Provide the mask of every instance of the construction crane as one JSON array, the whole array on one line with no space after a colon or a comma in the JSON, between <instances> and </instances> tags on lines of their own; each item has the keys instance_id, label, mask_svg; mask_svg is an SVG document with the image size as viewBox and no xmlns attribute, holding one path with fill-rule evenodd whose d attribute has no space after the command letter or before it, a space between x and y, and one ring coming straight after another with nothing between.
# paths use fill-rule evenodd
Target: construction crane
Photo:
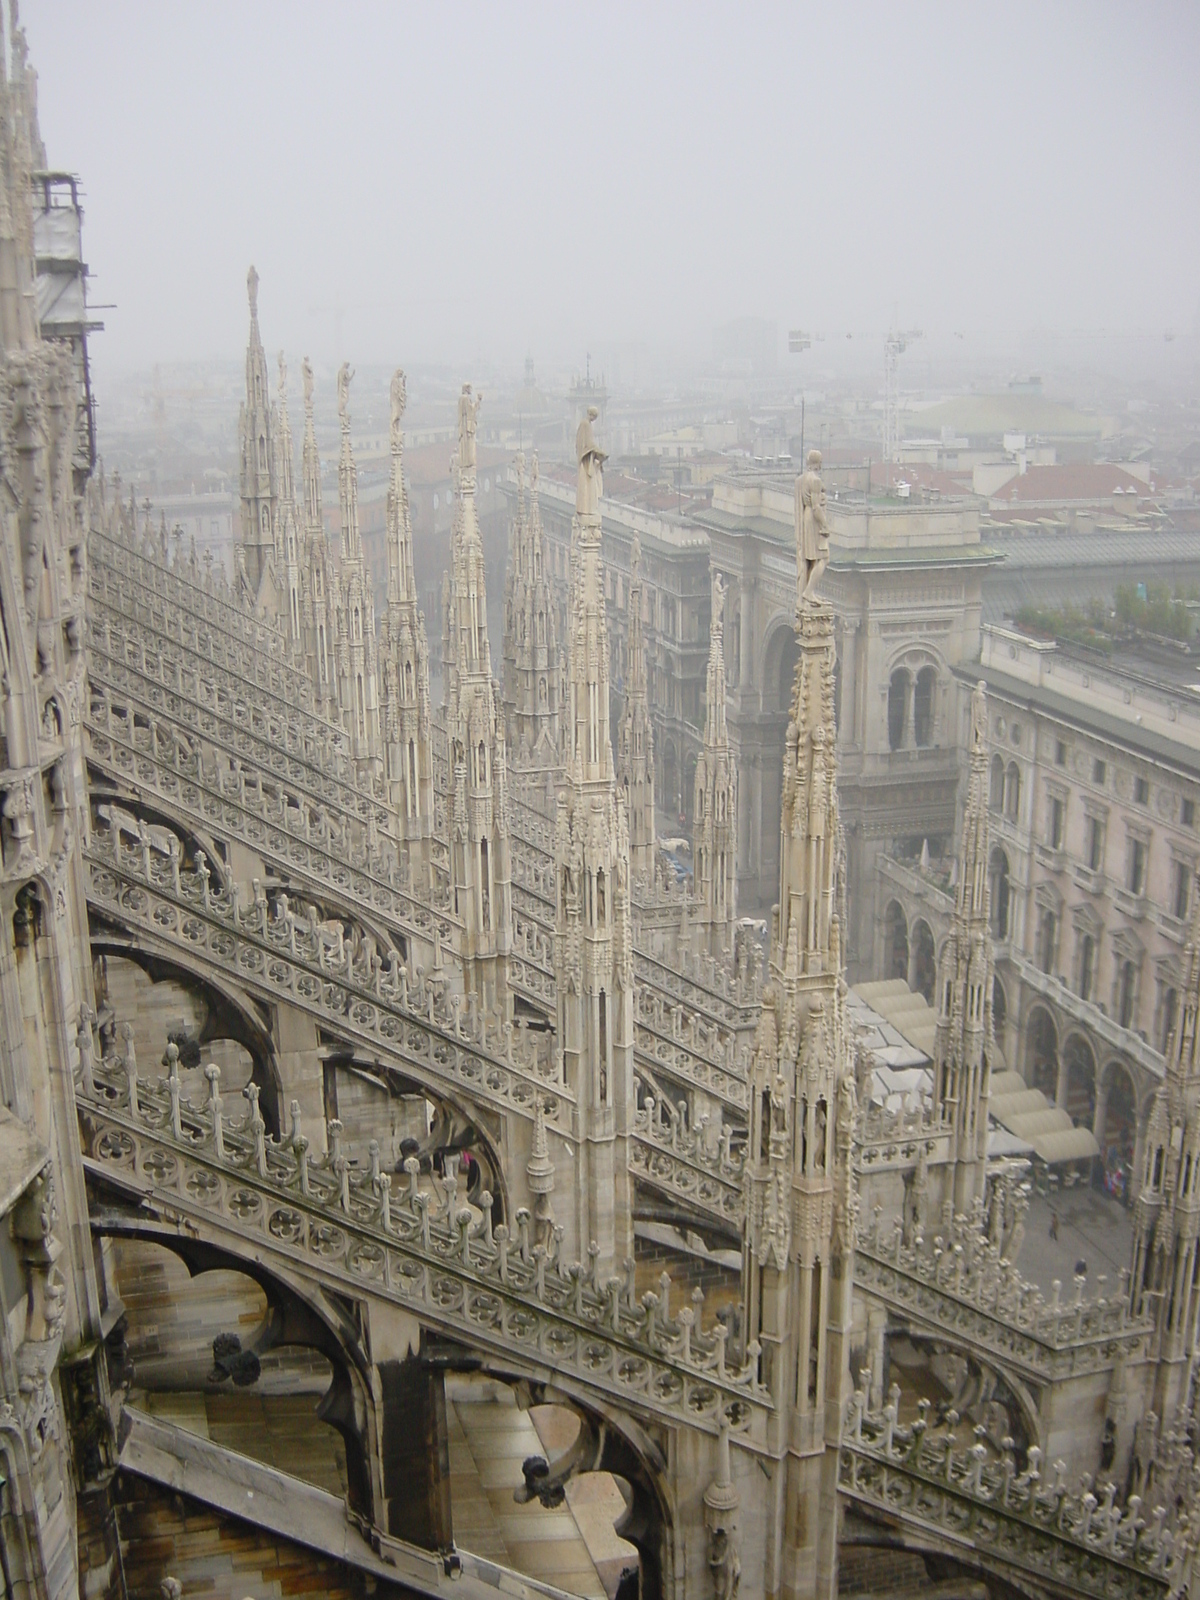
<instances>
[{"instance_id":1,"label":"construction crane","mask_svg":"<svg viewBox=\"0 0 1200 1600\"><path fill-rule=\"evenodd\" d=\"M889 332L885 340L885 401L883 443L883 454L885 462L894 463L899 460L898 374L898 358L906 351L907 344L923 337L920 329L911 329L901 332Z\"/></svg>"}]
</instances>

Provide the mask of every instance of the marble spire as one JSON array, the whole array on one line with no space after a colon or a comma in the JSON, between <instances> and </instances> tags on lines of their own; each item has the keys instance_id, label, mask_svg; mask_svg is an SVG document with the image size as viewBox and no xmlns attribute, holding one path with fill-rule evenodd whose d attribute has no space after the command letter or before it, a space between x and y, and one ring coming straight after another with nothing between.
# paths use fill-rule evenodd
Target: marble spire
<instances>
[{"instance_id":1,"label":"marble spire","mask_svg":"<svg viewBox=\"0 0 1200 1600\"><path fill-rule=\"evenodd\" d=\"M767 1590L828 1595L836 1592L838 1517L836 1483L841 1421L848 1395L857 1196L852 1150L856 1118L856 1089L837 907L839 833L834 741L834 637L832 609L798 592L796 622L798 660L784 750L781 820L780 900L773 914L770 969L751 1065L742 1280L744 1337L775 1403L770 1442L785 1458L787 1482L777 1497L779 1523L768 1531ZM782 1509L800 1503L811 1508L799 1519Z\"/></svg>"},{"instance_id":2,"label":"marble spire","mask_svg":"<svg viewBox=\"0 0 1200 1600\"><path fill-rule=\"evenodd\" d=\"M287 366L282 350L278 358L278 383L275 416L275 458L278 477L278 503L276 557L281 566L286 596L287 634L290 641L298 644L302 641L301 571L297 508L295 502L293 448L287 400Z\"/></svg>"},{"instance_id":3,"label":"marble spire","mask_svg":"<svg viewBox=\"0 0 1200 1600\"><path fill-rule=\"evenodd\" d=\"M726 692L723 635L724 585L719 574L714 579L709 659L706 686L706 718L703 744L697 760L694 787L694 836L693 849L695 913L694 932L701 954L717 957L733 955L737 911L736 882L738 775L729 740L726 716Z\"/></svg>"},{"instance_id":4,"label":"marble spire","mask_svg":"<svg viewBox=\"0 0 1200 1600\"><path fill-rule=\"evenodd\" d=\"M630 835L630 862L633 881L650 885L654 882L656 852L653 727L649 711L647 674L642 615L643 598L640 542L635 532L631 549L631 570L627 600L627 668L625 678L625 704L618 730L617 773L626 797Z\"/></svg>"},{"instance_id":5,"label":"marble spire","mask_svg":"<svg viewBox=\"0 0 1200 1600\"><path fill-rule=\"evenodd\" d=\"M335 659L335 646L338 634L337 600L338 592L336 572L323 518L320 463L314 425L314 375L307 356L303 361L304 428L302 450L301 502L299 513L302 558L300 574L301 610L301 633L308 674L314 686L318 707L329 720L340 720L337 709L338 687Z\"/></svg>"},{"instance_id":6,"label":"marble spire","mask_svg":"<svg viewBox=\"0 0 1200 1600\"><path fill-rule=\"evenodd\" d=\"M351 442L349 388L353 375L348 363L342 363L337 381L341 441L338 472L341 536L338 581L338 623L337 656L339 695L343 724L350 737L354 760L361 772L377 766L381 750L378 701L375 614L371 573L366 561L359 528L357 471Z\"/></svg>"},{"instance_id":7,"label":"marble spire","mask_svg":"<svg viewBox=\"0 0 1200 1600\"><path fill-rule=\"evenodd\" d=\"M488 630L485 562L475 499L477 417L483 399L464 383L458 405L458 448L453 462L456 490L451 565L443 591L443 688L450 757L450 811L451 877L456 910L463 922L463 967L466 984L485 1008L508 1014L511 1008L507 971L512 945L511 871L507 808L507 753L499 690L493 678Z\"/></svg>"},{"instance_id":8,"label":"marble spire","mask_svg":"<svg viewBox=\"0 0 1200 1600\"><path fill-rule=\"evenodd\" d=\"M983 1195L986 1174L988 1106L991 1062L994 1051L992 1024L993 955L989 919L988 858L989 854L987 708L985 684L979 682L971 695L971 749L953 922L939 962L934 1059L935 1101L940 1114L953 1128L954 1213L968 1213L976 1197Z\"/></svg>"},{"instance_id":9,"label":"marble spire","mask_svg":"<svg viewBox=\"0 0 1200 1600\"><path fill-rule=\"evenodd\" d=\"M245 359L245 395L239 414L240 478L240 524L237 559L238 574L246 600L256 605L263 588L263 581L276 556L278 491L267 362L259 328L258 309L259 276L252 264L247 275L250 327Z\"/></svg>"},{"instance_id":10,"label":"marble spire","mask_svg":"<svg viewBox=\"0 0 1200 1600\"><path fill-rule=\"evenodd\" d=\"M418 602L413 555L411 519L403 463L403 419L407 397L405 374L398 368L391 381L390 477L387 506L387 545L388 567L387 604L381 647L385 764L390 793L409 852L410 867L417 866L426 876L430 870L433 814L432 747L428 649L424 618Z\"/></svg>"},{"instance_id":11,"label":"marble spire","mask_svg":"<svg viewBox=\"0 0 1200 1600\"><path fill-rule=\"evenodd\" d=\"M526 767L553 768L559 760L559 673L553 597L547 575L540 510L538 461L536 451L532 457L528 510L525 491L525 459L522 452L516 459L517 489L516 506L510 537L509 569L506 578L504 652L504 693L510 751Z\"/></svg>"},{"instance_id":12,"label":"marble spire","mask_svg":"<svg viewBox=\"0 0 1200 1600\"><path fill-rule=\"evenodd\" d=\"M1141 1147L1143 1166L1135 1205L1130 1287L1133 1314L1153 1314L1157 1326L1150 1353L1157 1366L1152 1406L1159 1417L1170 1417L1189 1394L1189 1378L1200 1321L1200 879L1192 879L1192 914L1182 961L1183 973L1178 1014L1166 1044L1164 1079L1154 1096Z\"/></svg>"},{"instance_id":13,"label":"marble spire","mask_svg":"<svg viewBox=\"0 0 1200 1600\"><path fill-rule=\"evenodd\" d=\"M555 963L559 1035L565 1079L576 1095L580 1134L572 1209L559 1219L572 1236L572 1249L596 1245L598 1267L608 1273L633 1253L632 1192L627 1150L634 1112L633 1069L634 992L629 867L629 836L624 793L616 785L609 730L608 647L599 503L604 456L593 435L594 407L577 429L576 450L578 467L566 709L565 780L558 796L555 850L556 878Z\"/></svg>"}]
</instances>

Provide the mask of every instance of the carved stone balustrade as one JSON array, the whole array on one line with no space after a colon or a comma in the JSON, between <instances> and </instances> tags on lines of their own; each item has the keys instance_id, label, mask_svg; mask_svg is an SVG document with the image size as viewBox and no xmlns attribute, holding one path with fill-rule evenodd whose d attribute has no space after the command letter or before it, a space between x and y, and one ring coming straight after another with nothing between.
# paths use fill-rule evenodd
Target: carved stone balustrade
<instances>
[{"instance_id":1,"label":"carved stone balustrade","mask_svg":"<svg viewBox=\"0 0 1200 1600\"><path fill-rule=\"evenodd\" d=\"M452 1178L444 1184L444 1203L420 1186L418 1162L409 1158L402 1179L350 1165L341 1149L340 1124L330 1123L327 1155L311 1157L295 1103L290 1132L279 1141L268 1138L252 1091L244 1117L227 1117L216 1067L209 1067L210 1097L199 1105L182 1099L176 1064L169 1051L169 1076L146 1082L118 1056L92 1064L89 1084L80 1072L76 1086L86 1165L93 1176L138 1200L140 1217L154 1211L203 1238L286 1271L300 1269L343 1294L381 1297L410 1311L419 1322L493 1353L504 1364L655 1420L717 1433L722 1425L753 1441L763 1438L771 1399L756 1377L758 1347L752 1344L743 1365L726 1364L726 1330L719 1321L703 1326L701 1297L672 1311L669 1276L657 1293L636 1294L632 1260L618 1277L601 1282L594 1266L562 1261L556 1229L547 1246L535 1241L533 1218L522 1209L509 1225L463 1203Z\"/></svg>"},{"instance_id":2,"label":"carved stone balustrade","mask_svg":"<svg viewBox=\"0 0 1200 1600\"><path fill-rule=\"evenodd\" d=\"M203 587L186 568L181 575L154 556L133 549L104 529L93 529L89 535L89 560L92 577L89 603L102 599L133 619L139 606L166 620L175 639L214 663L237 672L276 699L319 718L312 699L312 685L301 663L289 661L284 635L248 619L232 596L227 600ZM341 731L336 725L320 719L332 738Z\"/></svg>"},{"instance_id":3,"label":"carved stone balustrade","mask_svg":"<svg viewBox=\"0 0 1200 1600\"><path fill-rule=\"evenodd\" d=\"M238 765L246 786L233 794L206 773L196 750L184 751L177 736L177 725L157 714L121 714L113 709L113 696L103 685L93 685L86 727L88 760L109 776L159 798L167 812L203 832L213 829L246 845L313 893L345 906L349 915L364 910L408 935L431 941L435 930L448 946L462 925L447 908L434 908L401 886L403 859L350 864L363 858L346 837L351 820L312 803L274 773L267 774L243 760Z\"/></svg>"},{"instance_id":4,"label":"carved stone balustrade","mask_svg":"<svg viewBox=\"0 0 1200 1600\"><path fill-rule=\"evenodd\" d=\"M733 1112L738 1122L744 1122L749 1102L747 1062L738 1060L732 1067L689 1045L685 1038L672 1036L668 1024L648 1025L643 1019L648 1013L654 1015L662 999L650 991L639 991L639 1009L634 1028L635 1064L642 1064L688 1087L701 1090Z\"/></svg>"},{"instance_id":5,"label":"carved stone balustrade","mask_svg":"<svg viewBox=\"0 0 1200 1600\"><path fill-rule=\"evenodd\" d=\"M923 1147L929 1165L947 1161L951 1154L951 1128L940 1120L933 1105L927 1101L914 1108L889 1109L874 1102L866 1106L859 1118L854 1138L854 1162L860 1176L887 1170L912 1170Z\"/></svg>"},{"instance_id":6,"label":"carved stone balustrade","mask_svg":"<svg viewBox=\"0 0 1200 1600\"><path fill-rule=\"evenodd\" d=\"M1060 1304L1057 1290L1048 1302L990 1242L975 1218L957 1217L946 1235L906 1243L900 1225L883 1229L879 1210L860 1227L855 1260L855 1286L883 1301L897 1313L974 1346L1034 1383L1110 1368L1120 1358L1136 1360L1151 1338L1151 1322L1130 1317L1123 1274L1114 1297L1083 1301L1081 1279L1072 1303Z\"/></svg>"},{"instance_id":7,"label":"carved stone balustrade","mask_svg":"<svg viewBox=\"0 0 1200 1600\"><path fill-rule=\"evenodd\" d=\"M702 1016L708 1021L738 1032L750 1033L756 1025L761 1008L756 988L753 993L739 994L736 980L731 981L726 971L709 962L699 981L688 973L694 961L689 954L685 954L682 971L678 971L634 944L635 977L639 983L648 985Z\"/></svg>"},{"instance_id":8,"label":"carved stone balustrade","mask_svg":"<svg viewBox=\"0 0 1200 1600\"><path fill-rule=\"evenodd\" d=\"M743 1181L744 1151L731 1148L731 1131L726 1125L714 1139L706 1125L688 1128L686 1106L672 1107L653 1095L646 1095L636 1113L629 1162L635 1177L696 1211L704 1219L740 1234L744 1213Z\"/></svg>"},{"instance_id":9,"label":"carved stone balustrade","mask_svg":"<svg viewBox=\"0 0 1200 1600\"><path fill-rule=\"evenodd\" d=\"M1019 1473L1010 1442L998 1461L983 1442L980 1427L967 1437L956 1436L957 1414L949 1413L950 1431L936 1434L928 1426L928 1401L921 1401L918 1418L910 1426L899 1423L900 1391L895 1386L880 1411L868 1411L866 1390L860 1388L849 1403L839 1458L839 1491L868 1515L872 1510L910 1530L924 1544L941 1541L947 1550L1020 1575L1026 1590L1031 1579L1039 1589L1106 1600L1165 1600L1184 1591L1192 1569L1191 1535L1172 1530L1167 1510L1156 1507L1148 1518L1137 1495L1120 1507L1111 1485L1101 1497L1065 1482L1065 1463L1056 1461L1052 1481L1041 1474L1041 1451L1032 1446L1025 1471Z\"/></svg>"},{"instance_id":10,"label":"carved stone balustrade","mask_svg":"<svg viewBox=\"0 0 1200 1600\"><path fill-rule=\"evenodd\" d=\"M433 1085L533 1120L540 1095L548 1124L568 1134L574 1127L574 1095L556 1078L557 1064L544 1039L529 1030L507 1030L495 1052L471 1034L457 994L438 994L439 986L401 967L372 964L369 972L354 970L349 946L340 949L335 932L254 906L242 914L227 890L212 885L209 869L181 870L177 858L151 857L149 875L141 852L110 832L97 830L86 853L89 905L126 927L138 929L147 948L155 941L189 969L239 984L270 1004L283 1000L312 1014L330 1032ZM491 1022L487 1014L476 1020L476 1033Z\"/></svg>"},{"instance_id":11,"label":"carved stone balustrade","mask_svg":"<svg viewBox=\"0 0 1200 1600\"><path fill-rule=\"evenodd\" d=\"M273 706L260 704L262 691L235 673L203 659L190 646L93 600L89 602L89 674L94 680L133 696L145 682L151 706L197 730L204 738L246 755L259 764L285 773L294 785L385 833L393 824L393 813L381 799L354 785L345 755L325 737L328 725L316 723L312 714L280 702Z\"/></svg>"}]
</instances>

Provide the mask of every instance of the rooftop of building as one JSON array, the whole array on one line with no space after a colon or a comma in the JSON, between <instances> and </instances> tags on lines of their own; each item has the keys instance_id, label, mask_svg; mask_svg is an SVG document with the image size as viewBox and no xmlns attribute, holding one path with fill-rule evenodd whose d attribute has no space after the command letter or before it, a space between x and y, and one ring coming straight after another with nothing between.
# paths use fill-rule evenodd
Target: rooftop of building
<instances>
[{"instance_id":1,"label":"rooftop of building","mask_svg":"<svg viewBox=\"0 0 1200 1600\"><path fill-rule=\"evenodd\" d=\"M870 463L870 477L872 494L903 499L916 498L942 498L955 499L973 496L972 475L969 471L951 472L933 467L925 463L900 463L878 461Z\"/></svg>"},{"instance_id":2,"label":"rooftop of building","mask_svg":"<svg viewBox=\"0 0 1200 1600\"><path fill-rule=\"evenodd\" d=\"M1098 524L1087 530L1073 530L1051 520L1027 521L1005 527L985 520L981 530L989 545L1003 556L1007 567L1064 568L1088 566L1117 567L1135 566L1139 562L1200 562L1200 528L1190 528L1172 520L1161 526Z\"/></svg>"},{"instance_id":3,"label":"rooftop of building","mask_svg":"<svg viewBox=\"0 0 1200 1600\"><path fill-rule=\"evenodd\" d=\"M1047 465L1031 465L1005 482L990 498L993 506L1001 508L1010 504L1070 505L1075 504L1098 504L1113 500L1116 495L1131 497L1131 509L1136 509L1138 501L1154 494L1156 486L1153 480L1148 484L1124 467L1113 463L1065 462Z\"/></svg>"},{"instance_id":4,"label":"rooftop of building","mask_svg":"<svg viewBox=\"0 0 1200 1600\"><path fill-rule=\"evenodd\" d=\"M1124 747L1132 754L1155 759L1192 778L1200 779L1200 649L1144 636L1127 638L1110 655L1072 642L1038 637L1014 625L983 625L980 664L953 669L964 683L983 677L992 693Z\"/></svg>"}]
</instances>

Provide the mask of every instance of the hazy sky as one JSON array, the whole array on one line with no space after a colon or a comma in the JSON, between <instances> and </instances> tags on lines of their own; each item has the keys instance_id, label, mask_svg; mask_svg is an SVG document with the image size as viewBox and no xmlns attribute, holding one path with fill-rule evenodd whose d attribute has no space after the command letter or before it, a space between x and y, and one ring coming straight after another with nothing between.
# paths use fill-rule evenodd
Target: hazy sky
<instances>
[{"instance_id":1,"label":"hazy sky","mask_svg":"<svg viewBox=\"0 0 1200 1600\"><path fill-rule=\"evenodd\" d=\"M1195 4L715 5L431 5L23 0L49 163L79 172L86 192L85 249L107 326L98 355L105 366L240 354L245 342L245 268L256 263L267 347L370 360L566 359L589 344L629 340L708 348L714 324L752 314L815 330L882 330L892 317L930 329L1192 329L1200 296L1200 9Z\"/></svg>"}]
</instances>

